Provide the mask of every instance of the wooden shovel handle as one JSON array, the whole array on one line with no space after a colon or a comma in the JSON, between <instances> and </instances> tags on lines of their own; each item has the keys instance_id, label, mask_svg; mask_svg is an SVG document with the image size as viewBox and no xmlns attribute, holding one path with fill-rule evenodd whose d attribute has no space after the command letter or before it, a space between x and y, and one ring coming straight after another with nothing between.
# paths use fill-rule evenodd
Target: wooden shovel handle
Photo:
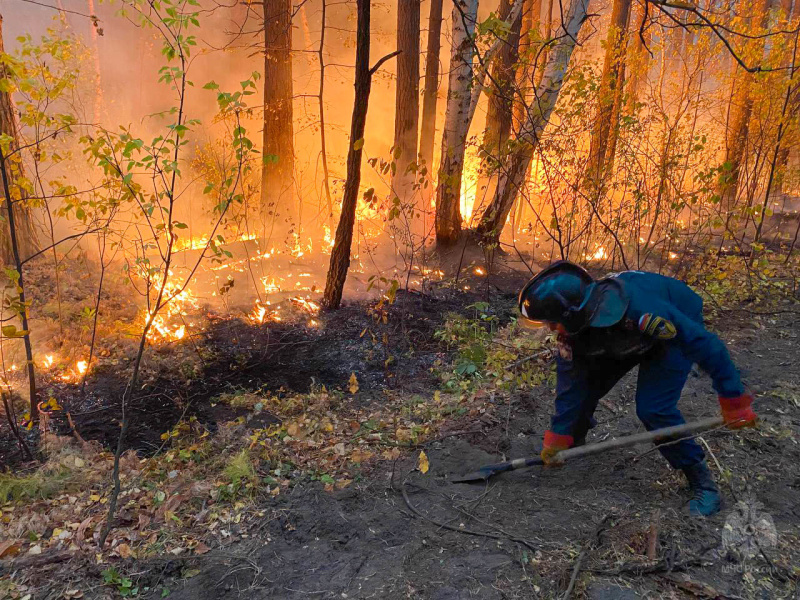
<instances>
[{"instance_id":1,"label":"wooden shovel handle","mask_svg":"<svg viewBox=\"0 0 800 600\"><path fill-rule=\"evenodd\" d=\"M683 424L608 440L603 442L586 445L561 451L553 457L553 462L561 462L585 456L593 455L620 448L648 442L656 443L693 435L722 425L725 421L721 415Z\"/></svg>"}]
</instances>

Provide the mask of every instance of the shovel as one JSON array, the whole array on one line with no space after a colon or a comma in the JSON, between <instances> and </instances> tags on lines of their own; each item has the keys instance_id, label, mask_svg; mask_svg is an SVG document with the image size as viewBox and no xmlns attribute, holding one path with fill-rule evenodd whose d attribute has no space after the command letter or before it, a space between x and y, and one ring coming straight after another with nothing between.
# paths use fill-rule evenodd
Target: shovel
<instances>
[{"instance_id":1,"label":"shovel","mask_svg":"<svg viewBox=\"0 0 800 600\"><path fill-rule=\"evenodd\" d=\"M554 456L553 461L558 463L577 458L603 453L608 451L648 442L661 443L689 436L721 426L725 422L721 416L716 416L683 424L608 440L603 442L585 445L564 450ZM525 458L521 458L510 461L487 465L473 472L451 480L455 483L484 481L495 475L508 471L544 464L540 456Z\"/></svg>"}]
</instances>

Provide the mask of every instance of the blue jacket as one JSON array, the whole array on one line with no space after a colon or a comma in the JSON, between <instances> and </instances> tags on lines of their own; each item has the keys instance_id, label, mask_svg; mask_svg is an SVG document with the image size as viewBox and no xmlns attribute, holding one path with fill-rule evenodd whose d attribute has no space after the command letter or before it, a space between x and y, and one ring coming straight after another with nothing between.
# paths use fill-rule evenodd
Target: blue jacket
<instances>
[{"instance_id":1,"label":"blue jacket","mask_svg":"<svg viewBox=\"0 0 800 600\"><path fill-rule=\"evenodd\" d=\"M581 408L587 403L592 382L603 377L597 358L635 365L637 356L643 356L655 346L667 346L662 355L666 367L679 363L684 366L696 363L712 377L714 389L722 397L737 397L744 392L737 370L724 344L717 336L705 329L702 316L703 300L685 284L676 279L653 273L628 271L614 275L624 288L630 302L621 323L609 328L589 328L580 334L566 338L559 358L556 409L551 428L555 433L569 434L576 419L580 418Z\"/></svg>"}]
</instances>

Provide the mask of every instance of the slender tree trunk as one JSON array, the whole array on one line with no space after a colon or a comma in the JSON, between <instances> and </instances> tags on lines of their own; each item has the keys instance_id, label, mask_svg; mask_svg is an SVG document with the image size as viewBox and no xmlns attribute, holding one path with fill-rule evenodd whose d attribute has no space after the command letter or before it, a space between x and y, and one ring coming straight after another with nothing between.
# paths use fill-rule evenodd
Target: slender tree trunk
<instances>
[{"instance_id":1,"label":"slender tree trunk","mask_svg":"<svg viewBox=\"0 0 800 600\"><path fill-rule=\"evenodd\" d=\"M19 253L23 259L35 252L38 247L37 238L30 209L25 202L25 191L15 184L24 174L21 158L15 151L19 146L19 139L16 115L10 93L0 90L0 134L11 137L6 164L10 180L9 184L12 194L11 200L7 196L0 209L0 256L1 266L15 264L11 243L8 212L10 201L13 201L15 214L16 236ZM0 53L5 53L2 34L2 16L0 16ZM6 77L5 68L0 65L0 78Z\"/></svg>"},{"instance_id":2,"label":"slender tree trunk","mask_svg":"<svg viewBox=\"0 0 800 600\"><path fill-rule=\"evenodd\" d=\"M739 68L738 64L734 62L734 68L737 72L734 77L729 112L729 118L726 142L725 171L720 191L721 203L724 210L730 212L735 207L742 176L741 168L748 139L750 119L753 107L754 99L751 93L751 89L755 82L754 74L744 71L738 72ZM769 0L754 0L751 22L755 21L761 26L753 29L762 28L766 26L768 15ZM755 56L763 56L765 44L764 37L751 42L757 45Z\"/></svg>"},{"instance_id":3,"label":"slender tree trunk","mask_svg":"<svg viewBox=\"0 0 800 600\"><path fill-rule=\"evenodd\" d=\"M397 60L397 70L394 145L395 171L392 177L393 193L403 201L411 195L416 173L417 149L419 118L420 41L420 0L398 0L397 25L397 49L399 53Z\"/></svg>"},{"instance_id":4,"label":"slender tree trunk","mask_svg":"<svg viewBox=\"0 0 800 600\"><path fill-rule=\"evenodd\" d=\"M478 0L455 0L452 15L452 40L448 95L437 189L435 222L437 245L450 246L458 242L461 232L460 196L466 140L468 132L471 97L470 87L473 82L472 60L474 48L472 38L474 33L477 15Z\"/></svg>"},{"instance_id":5,"label":"slender tree trunk","mask_svg":"<svg viewBox=\"0 0 800 600\"><path fill-rule=\"evenodd\" d=\"M512 117L512 130L514 135L517 136L526 118L528 104L532 95L532 78L537 67L533 62L536 58L535 53L539 46L540 26L541 0L525 0L523 7L518 53L519 61L516 71L516 93L513 98Z\"/></svg>"},{"instance_id":6,"label":"slender tree trunk","mask_svg":"<svg viewBox=\"0 0 800 600\"><path fill-rule=\"evenodd\" d=\"M273 223L292 219L294 206L293 182L294 164L292 86L291 30L292 0L263 0L264 22L264 109L263 156L261 200L263 213L272 217Z\"/></svg>"},{"instance_id":7,"label":"slender tree trunk","mask_svg":"<svg viewBox=\"0 0 800 600\"><path fill-rule=\"evenodd\" d=\"M20 241L17 235L18 230L15 213L17 201L12 201L12 195L10 189L10 166L5 152L0 147L0 173L3 191L6 201L6 214L9 236L10 246L13 258L13 264L17 274L17 286L19 297L19 302L24 308L20 312L20 318L26 357L29 391L30 418L34 421L38 419L38 407L35 377L35 373L29 329L22 261L20 250Z\"/></svg>"},{"instance_id":8,"label":"slender tree trunk","mask_svg":"<svg viewBox=\"0 0 800 600\"><path fill-rule=\"evenodd\" d=\"M634 8L633 21L630 27L630 35L633 37L626 62L630 75L627 87L628 94L626 110L627 114L634 114L642 84L647 81L647 75L649 68L649 61L650 55L648 51L651 38L651 28L645 29L642 33L640 29L643 16L643 9L636 4Z\"/></svg>"},{"instance_id":9,"label":"slender tree trunk","mask_svg":"<svg viewBox=\"0 0 800 600\"><path fill-rule=\"evenodd\" d=\"M790 67L790 76L786 88L782 110L776 136L775 144L770 167L766 189L764 195L764 200L759 212L759 218L752 245L749 264L752 266L757 253L756 246L760 239L766 214L769 204L770 195L775 177L782 146L781 146L785 132L787 119L792 102L792 94L795 84L795 77L797 70L797 54L800 31L795 33L795 37Z\"/></svg>"},{"instance_id":10,"label":"slender tree trunk","mask_svg":"<svg viewBox=\"0 0 800 600\"><path fill-rule=\"evenodd\" d=\"M524 179L532 159L533 154L559 96L574 47L579 33L586 18L590 0L572 0L562 19L555 37L555 41L542 75L541 83L537 86L534 103L529 110L527 119L521 130L518 143L500 177L494 198L483 214L477 229L480 235L491 240L498 240L510 211L519 192L524 184Z\"/></svg>"},{"instance_id":11,"label":"slender tree trunk","mask_svg":"<svg viewBox=\"0 0 800 600\"><path fill-rule=\"evenodd\" d=\"M25 205L25 191L16 184L17 179L24 176L21 158L17 152L19 145L17 124L10 94L4 91L0 95L0 133L9 137L8 151L0 150L0 171L2 171L2 189L4 200L0 214L2 218L0 233L0 258L3 262L2 266L12 265L18 275L19 301L24 307L26 300L22 261L24 256L28 256L37 250L36 238L30 208ZM31 419L38 420L38 407L34 367L28 320L27 309L23 309L20 316L26 358L29 387L30 411ZM3 19L0 15L0 53L5 53L2 32ZM7 77L4 66L0 66L0 79Z\"/></svg>"},{"instance_id":12,"label":"slender tree trunk","mask_svg":"<svg viewBox=\"0 0 800 600\"><path fill-rule=\"evenodd\" d=\"M588 177L599 186L607 172L607 168L613 159L613 149L608 141L613 138L616 143L616 124L612 122L615 110L618 116L624 77L628 24L631 4L630 0L614 0L612 7L611 20L607 37L605 57L598 97L597 112L592 130L588 169Z\"/></svg>"},{"instance_id":13,"label":"slender tree trunk","mask_svg":"<svg viewBox=\"0 0 800 600\"><path fill-rule=\"evenodd\" d=\"M489 98L482 148L483 156L481 174L477 189L491 195L491 184L496 178L493 174L503 153L503 149L510 136L512 123L515 76L515 67L519 58L519 45L523 11L522 10L512 24L510 33L494 58L490 73ZM508 19L515 0L502 0L498 17L504 20Z\"/></svg>"},{"instance_id":14,"label":"slender tree trunk","mask_svg":"<svg viewBox=\"0 0 800 600\"><path fill-rule=\"evenodd\" d=\"M440 59L443 0L431 0L429 19L423 99L422 118L420 135L419 154L420 160L427 170L428 174L432 175L434 167L433 160L439 80L439 63Z\"/></svg>"},{"instance_id":15,"label":"slender tree trunk","mask_svg":"<svg viewBox=\"0 0 800 600\"><path fill-rule=\"evenodd\" d=\"M340 306L350 260L350 256L361 175L362 148L371 86L371 77L384 61L397 54L396 52L381 59L371 70L369 66L370 40L370 0L357 0L357 31L355 77L355 100L352 116L347 163L347 173L343 195L341 213L332 250L323 299L323 303L327 308L335 309Z\"/></svg>"},{"instance_id":16,"label":"slender tree trunk","mask_svg":"<svg viewBox=\"0 0 800 600\"><path fill-rule=\"evenodd\" d=\"M541 16L542 0L525 0L523 7L520 38L518 55L519 59L516 72L516 93L513 100L512 113L512 136L518 137L526 119L533 94L533 82L536 75L539 61L537 55L541 48ZM513 222L518 232L521 228L524 211L524 203L520 200L517 204L516 216ZM529 184L531 180L532 162L524 178L523 190L527 190ZM523 197L528 198L527 193L522 191Z\"/></svg>"},{"instance_id":17,"label":"slender tree trunk","mask_svg":"<svg viewBox=\"0 0 800 600\"><path fill-rule=\"evenodd\" d=\"M333 216L333 203L330 190L329 177L329 172L327 158L325 116L324 101L325 73L326 66L324 58L324 48L326 28L327 12L327 0L321 0L322 4L320 42L319 41L318 57L320 69L319 92L320 137L321 147L321 160L323 169L324 183L324 189L328 213L327 218L330 220Z\"/></svg>"},{"instance_id":18,"label":"slender tree trunk","mask_svg":"<svg viewBox=\"0 0 800 600\"><path fill-rule=\"evenodd\" d=\"M775 186L775 193L778 195L782 194L785 175L787 171L791 150L790 145L786 144L780 150L776 171ZM794 5L790 15L788 25L795 28L800 27L800 0L794 0ZM797 89L790 100L789 114L797 114L800 112L800 90ZM783 9L789 14L789 8L785 0L782 4Z\"/></svg>"}]
</instances>

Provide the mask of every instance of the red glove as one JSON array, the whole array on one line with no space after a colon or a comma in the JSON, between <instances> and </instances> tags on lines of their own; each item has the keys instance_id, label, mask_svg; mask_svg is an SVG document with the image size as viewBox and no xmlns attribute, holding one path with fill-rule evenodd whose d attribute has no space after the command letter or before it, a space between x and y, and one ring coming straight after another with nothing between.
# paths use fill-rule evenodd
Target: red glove
<instances>
[{"instance_id":1,"label":"red glove","mask_svg":"<svg viewBox=\"0 0 800 600\"><path fill-rule=\"evenodd\" d=\"M563 463L553 461L556 454L571 447L574 443L574 438L570 435L557 434L549 430L545 432L543 446L541 453L541 458L546 466L557 466Z\"/></svg>"},{"instance_id":2,"label":"red glove","mask_svg":"<svg viewBox=\"0 0 800 600\"><path fill-rule=\"evenodd\" d=\"M753 399L752 395L747 392L738 397L730 398L719 397L719 401L721 409L721 413L727 426L731 429L737 429L756 426L758 418L751 406Z\"/></svg>"}]
</instances>

